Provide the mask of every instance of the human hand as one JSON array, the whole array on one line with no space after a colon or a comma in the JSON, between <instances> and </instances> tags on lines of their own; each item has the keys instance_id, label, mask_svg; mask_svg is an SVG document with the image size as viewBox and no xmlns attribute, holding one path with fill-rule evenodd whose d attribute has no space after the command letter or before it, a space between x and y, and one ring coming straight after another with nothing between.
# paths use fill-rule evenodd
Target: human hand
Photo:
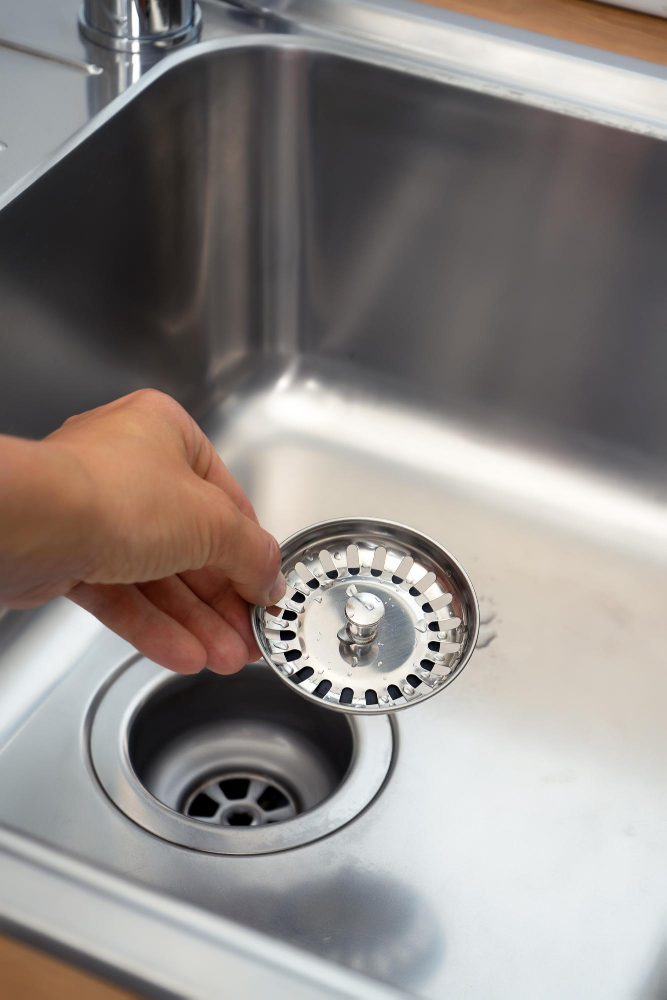
<instances>
[{"instance_id":1,"label":"human hand","mask_svg":"<svg viewBox=\"0 0 667 1000\"><path fill-rule=\"evenodd\" d=\"M72 418L41 443L0 437L0 463L6 471L0 486L0 602L14 608L33 607L60 595L68 596L151 659L181 673L195 672L206 666L219 673L232 673L260 655L251 632L247 602L271 606L284 595L285 583L280 570L280 551L277 541L260 527L250 502L193 419L174 399L154 390L143 390Z\"/></svg>"}]
</instances>

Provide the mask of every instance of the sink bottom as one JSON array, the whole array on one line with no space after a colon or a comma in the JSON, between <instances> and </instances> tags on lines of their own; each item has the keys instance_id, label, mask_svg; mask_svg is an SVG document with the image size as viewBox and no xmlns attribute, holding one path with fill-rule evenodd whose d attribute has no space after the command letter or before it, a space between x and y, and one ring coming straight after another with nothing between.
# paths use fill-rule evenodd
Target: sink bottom
<instances>
[{"instance_id":1,"label":"sink bottom","mask_svg":"<svg viewBox=\"0 0 667 1000\"><path fill-rule=\"evenodd\" d=\"M147 694L186 682L140 659L127 666L129 647L109 632L99 636L4 748L0 773L0 818L88 860L369 975L428 997L450 995L626 998L649 973L659 977L667 904L664 704L667 696L663 643L658 628L667 591L657 494L644 482L602 470L581 452L540 448L517 430L500 438L480 420L453 418L437 400L407 407L400 385L339 363L275 358L235 371L196 415L253 500L260 518L279 538L321 518L364 515L404 521L440 540L466 566L480 597L483 639L461 679L438 697L397 715L382 764L386 785L369 808L360 807L328 836L279 844L276 840L317 814L336 821L338 796L354 776L350 746L346 717L323 708L324 729L309 737L324 755L311 777L318 804L301 812L305 775L247 757L225 768L213 753L204 762L176 778L176 710L164 711ZM82 750L81 719L94 717L93 732L115 692L117 699L107 750L143 704L141 738L127 746L144 786L132 794L162 797L176 827L161 828L110 789L119 810L102 791ZM279 824L227 826L183 814L207 781L251 776L272 780L299 813ZM185 828L199 836L236 837L235 858L200 840L198 850L182 850ZM276 687L276 713L312 707L266 670ZM233 678L215 678L233 706L236 679L258 693L256 666ZM360 420L382 428L371 450L358 430ZM199 700L178 722L206 723ZM41 656L47 660L72 631L46 641ZM272 840L248 857L248 838ZM171 741L150 747L151 734L168 732ZM75 823L68 801L87 821ZM387 718L359 720L388 727ZM498 991L499 969L507 989Z\"/></svg>"}]
</instances>

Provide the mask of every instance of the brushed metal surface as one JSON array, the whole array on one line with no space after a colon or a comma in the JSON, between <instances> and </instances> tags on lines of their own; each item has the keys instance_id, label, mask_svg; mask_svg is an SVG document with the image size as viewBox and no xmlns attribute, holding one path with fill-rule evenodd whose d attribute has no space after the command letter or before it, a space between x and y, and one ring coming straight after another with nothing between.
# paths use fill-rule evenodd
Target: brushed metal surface
<instances>
[{"instance_id":1,"label":"brushed metal surface","mask_svg":"<svg viewBox=\"0 0 667 1000\"><path fill-rule=\"evenodd\" d=\"M180 849L146 833L120 813L92 781L82 750L89 702L130 651L117 637L97 632L84 644L61 604L35 616L40 642L29 640L31 617L12 612L1 620L0 697L7 682L13 699L0 761L0 819L112 872L424 997L657 998L666 990L667 894L663 620L667 588L667 408L665 392L667 293L662 264L667 229L665 141L485 93L376 57L346 57L327 41L271 38L205 45L149 78L0 214L0 299L3 311L0 429L42 435L70 414L147 383L173 393L197 416L251 497L263 522L281 539L315 520L357 514L411 523L456 552L478 589L487 639L449 693L397 718L399 751L388 786L372 807L329 839L270 856L229 858ZM375 430L371 443L356 431L369 421ZM61 655L64 637L73 643L70 665ZM29 694L45 662L52 672Z\"/></svg>"}]
</instances>

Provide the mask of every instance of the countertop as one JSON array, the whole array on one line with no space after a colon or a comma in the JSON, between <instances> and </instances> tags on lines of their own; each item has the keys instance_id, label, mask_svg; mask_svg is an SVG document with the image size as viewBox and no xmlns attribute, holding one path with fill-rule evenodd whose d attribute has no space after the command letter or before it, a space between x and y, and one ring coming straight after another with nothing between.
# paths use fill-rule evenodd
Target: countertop
<instances>
[{"instance_id":1,"label":"countertop","mask_svg":"<svg viewBox=\"0 0 667 1000\"><path fill-rule=\"evenodd\" d=\"M507 25L661 64L667 66L667 20L589 0L422 0L430 5L498 22Z\"/></svg>"},{"instance_id":2,"label":"countertop","mask_svg":"<svg viewBox=\"0 0 667 1000\"><path fill-rule=\"evenodd\" d=\"M5 937L0 937L0 994L8 1000L50 1000L67 997L73 1000L133 1000L135 995L109 984L58 959L48 956L34 948Z\"/></svg>"}]
</instances>

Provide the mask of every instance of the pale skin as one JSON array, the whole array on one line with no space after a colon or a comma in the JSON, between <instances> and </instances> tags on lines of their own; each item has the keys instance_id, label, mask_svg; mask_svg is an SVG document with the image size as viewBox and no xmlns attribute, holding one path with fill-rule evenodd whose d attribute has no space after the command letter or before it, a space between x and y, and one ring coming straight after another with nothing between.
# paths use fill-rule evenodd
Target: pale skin
<instances>
[{"instance_id":1,"label":"pale skin","mask_svg":"<svg viewBox=\"0 0 667 1000\"><path fill-rule=\"evenodd\" d=\"M285 592L278 542L259 525L251 503L196 423L174 399L154 390L142 390L72 418L42 441L31 441L0 435L0 604L13 608L31 608L63 595L87 610L149 658L177 672L194 673L205 667L222 674L233 673L260 655L250 629L248 602L272 606Z\"/></svg>"}]
</instances>

